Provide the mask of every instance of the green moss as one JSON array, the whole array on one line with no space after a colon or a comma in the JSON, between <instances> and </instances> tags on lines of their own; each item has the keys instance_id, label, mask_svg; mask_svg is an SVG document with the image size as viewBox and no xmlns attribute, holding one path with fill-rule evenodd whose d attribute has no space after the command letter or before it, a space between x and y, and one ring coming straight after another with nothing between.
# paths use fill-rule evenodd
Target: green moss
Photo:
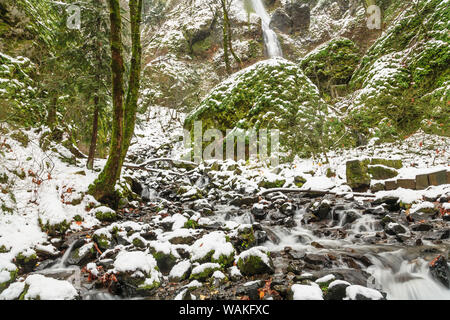
<instances>
[{"instance_id":1,"label":"green moss","mask_svg":"<svg viewBox=\"0 0 450 320\"><path fill-rule=\"evenodd\" d=\"M28 292L29 286L28 284L25 284L23 292L20 294L19 299L20 300L25 300L25 296Z\"/></svg>"},{"instance_id":2,"label":"green moss","mask_svg":"<svg viewBox=\"0 0 450 320\"><path fill-rule=\"evenodd\" d=\"M246 228L242 230L239 230L238 235L239 242L238 245L244 250L248 249L256 245L256 239L254 233L253 227L249 227L251 228Z\"/></svg>"},{"instance_id":3,"label":"green moss","mask_svg":"<svg viewBox=\"0 0 450 320\"><path fill-rule=\"evenodd\" d=\"M106 211L104 212L100 210L97 210L95 214L96 218L101 221L112 222L116 221L118 219L117 214L116 212L112 211Z\"/></svg>"},{"instance_id":4,"label":"green moss","mask_svg":"<svg viewBox=\"0 0 450 320\"><path fill-rule=\"evenodd\" d=\"M145 243L140 239L141 238L135 237L132 242L135 247L140 248L144 248L146 247Z\"/></svg>"},{"instance_id":5,"label":"green moss","mask_svg":"<svg viewBox=\"0 0 450 320\"><path fill-rule=\"evenodd\" d=\"M303 73L299 67L295 64L283 59L274 59L267 61L263 61L241 71L214 88L195 110L188 115L185 121L185 126L193 135L194 121L202 121L202 133L209 129L217 129L226 135L227 129L241 130L245 131L253 128L257 130L276 128L280 130L280 142L282 146L291 145L301 148L301 143L292 134L292 128L306 118L306 114L310 113L311 103L319 100L317 89ZM210 143L204 142L204 148Z\"/></svg>"},{"instance_id":6,"label":"green moss","mask_svg":"<svg viewBox=\"0 0 450 320\"><path fill-rule=\"evenodd\" d=\"M450 49L448 39L448 26L447 22L450 16L450 8L440 0L419 0L418 6L401 4L394 0L387 10L392 17L393 24L375 43L370 49L352 78L350 85L353 90L364 89L357 94L355 101L356 107L349 113L348 124L367 135L372 135L370 128L375 128L374 135L384 141L392 141L407 136L420 128L429 133L450 136L450 116L448 110L450 74L448 66L450 62ZM389 73L382 73L383 69L389 69ZM399 14L403 15L398 19Z\"/></svg>"},{"instance_id":7,"label":"green moss","mask_svg":"<svg viewBox=\"0 0 450 320\"><path fill-rule=\"evenodd\" d=\"M99 234L94 234L93 236L93 240L97 243L98 246L103 252L111 247L111 242L106 235L102 234L98 235Z\"/></svg>"},{"instance_id":8,"label":"green moss","mask_svg":"<svg viewBox=\"0 0 450 320\"><path fill-rule=\"evenodd\" d=\"M403 164L401 159L395 160L389 159L375 158L371 158L370 160L370 164L373 165L382 165L390 167L397 169L399 169L403 167Z\"/></svg>"},{"instance_id":9,"label":"green moss","mask_svg":"<svg viewBox=\"0 0 450 320\"><path fill-rule=\"evenodd\" d=\"M305 184L306 180L306 179L301 176L295 176L294 179L294 184L298 187L300 188Z\"/></svg>"},{"instance_id":10,"label":"green moss","mask_svg":"<svg viewBox=\"0 0 450 320\"><path fill-rule=\"evenodd\" d=\"M60 223L56 224L52 224L52 225L48 222L44 224L41 218L39 218L38 221L42 231L46 232L49 235L53 236L57 236L65 233L70 227L70 223L69 223L65 220Z\"/></svg>"},{"instance_id":11,"label":"green moss","mask_svg":"<svg viewBox=\"0 0 450 320\"><path fill-rule=\"evenodd\" d=\"M383 166L377 165L373 165L375 166L369 166L368 168L368 172L371 176L373 179L380 180L384 180L392 178L397 176L398 172L394 169L387 168Z\"/></svg>"},{"instance_id":12,"label":"green moss","mask_svg":"<svg viewBox=\"0 0 450 320\"><path fill-rule=\"evenodd\" d=\"M237 265L243 275L250 276L258 274L273 273L273 268L269 267L268 265L264 263L260 257L252 255L248 256L244 258L245 259L239 258Z\"/></svg>"},{"instance_id":13,"label":"green moss","mask_svg":"<svg viewBox=\"0 0 450 320\"><path fill-rule=\"evenodd\" d=\"M211 277L214 272L221 269L219 268L221 267L208 267L200 273L191 273L189 279L192 280L204 281Z\"/></svg>"},{"instance_id":14,"label":"green moss","mask_svg":"<svg viewBox=\"0 0 450 320\"><path fill-rule=\"evenodd\" d=\"M6 205L2 203L1 208L2 211L4 212L11 213L11 215L14 211L14 209L6 206Z\"/></svg>"},{"instance_id":15,"label":"green moss","mask_svg":"<svg viewBox=\"0 0 450 320\"><path fill-rule=\"evenodd\" d=\"M17 269L13 271L8 272L10 273L10 279L8 281L1 283L0 284L0 293L6 289L12 282L14 282L17 277L18 273L18 271Z\"/></svg>"},{"instance_id":16,"label":"green moss","mask_svg":"<svg viewBox=\"0 0 450 320\"><path fill-rule=\"evenodd\" d=\"M20 171L20 173L18 170L14 170L13 173L22 180L26 178L26 174L24 170L23 171L23 167ZM0 182L1 184L1 180Z\"/></svg>"},{"instance_id":17,"label":"green moss","mask_svg":"<svg viewBox=\"0 0 450 320\"><path fill-rule=\"evenodd\" d=\"M270 181L264 178L258 185L260 187L268 189L275 188L281 188L285 184L286 180L282 179L278 179L274 181Z\"/></svg>"},{"instance_id":18,"label":"green moss","mask_svg":"<svg viewBox=\"0 0 450 320\"><path fill-rule=\"evenodd\" d=\"M138 294L143 295L147 294L150 290L150 292L156 289L160 286L160 282L159 282L155 280L150 284L144 284L144 283L138 286L137 289Z\"/></svg>"},{"instance_id":19,"label":"green moss","mask_svg":"<svg viewBox=\"0 0 450 320\"><path fill-rule=\"evenodd\" d=\"M7 183L9 178L8 177L6 173L2 173L1 175L0 173L0 182L1 184L5 184Z\"/></svg>"},{"instance_id":20,"label":"green moss","mask_svg":"<svg viewBox=\"0 0 450 320\"><path fill-rule=\"evenodd\" d=\"M184 227L185 228L191 229L195 229L198 228L198 222L194 220L189 219L189 220L185 222Z\"/></svg>"},{"instance_id":21,"label":"green moss","mask_svg":"<svg viewBox=\"0 0 450 320\"><path fill-rule=\"evenodd\" d=\"M211 250L205 255L200 259L195 260L195 262L204 263L212 262L213 263L217 263L221 265L223 267L231 266L233 264L234 258L234 253L233 253L228 256L221 254L217 259L212 257L214 256L215 250Z\"/></svg>"},{"instance_id":22,"label":"green moss","mask_svg":"<svg viewBox=\"0 0 450 320\"><path fill-rule=\"evenodd\" d=\"M321 46L309 54L300 62L300 66L308 77L318 86L322 94L332 95L332 86L343 85L347 85L359 63L360 59L359 49L358 49L353 41L345 38L337 38L339 39L334 39Z\"/></svg>"},{"instance_id":23,"label":"green moss","mask_svg":"<svg viewBox=\"0 0 450 320\"><path fill-rule=\"evenodd\" d=\"M30 141L27 135L21 131L17 131L11 134L11 138L18 141L22 146L26 148L28 145Z\"/></svg>"},{"instance_id":24,"label":"green moss","mask_svg":"<svg viewBox=\"0 0 450 320\"><path fill-rule=\"evenodd\" d=\"M358 160L351 161L347 161L346 166L346 174L347 184L353 189L357 189L366 187L370 186L371 179L369 174L367 165L363 162Z\"/></svg>"},{"instance_id":25,"label":"green moss","mask_svg":"<svg viewBox=\"0 0 450 320\"><path fill-rule=\"evenodd\" d=\"M169 272L176 263L177 259L175 256L170 253L166 253L157 251L152 248L152 254L155 259L157 263L158 269L165 273Z\"/></svg>"}]
</instances>

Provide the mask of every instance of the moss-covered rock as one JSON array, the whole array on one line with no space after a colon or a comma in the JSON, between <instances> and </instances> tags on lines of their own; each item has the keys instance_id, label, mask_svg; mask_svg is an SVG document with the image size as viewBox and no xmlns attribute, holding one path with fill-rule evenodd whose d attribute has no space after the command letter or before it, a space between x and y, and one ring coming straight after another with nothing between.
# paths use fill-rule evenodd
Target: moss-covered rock
<instances>
[{"instance_id":1,"label":"moss-covered rock","mask_svg":"<svg viewBox=\"0 0 450 320\"><path fill-rule=\"evenodd\" d=\"M390 159L376 158L372 158L371 157L370 162L366 162L367 164L374 165L381 165L389 167L396 169L399 169L403 167L403 164L401 159Z\"/></svg>"},{"instance_id":2,"label":"moss-covered rock","mask_svg":"<svg viewBox=\"0 0 450 320\"><path fill-rule=\"evenodd\" d=\"M205 281L212 276L212 274L216 271L221 269L220 265L216 263L203 263L205 264L201 264L198 266L194 267L189 278L191 280Z\"/></svg>"},{"instance_id":3,"label":"moss-covered rock","mask_svg":"<svg viewBox=\"0 0 450 320\"><path fill-rule=\"evenodd\" d=\"M397 176L398 172L394 169L381 165L369 165L368 168L368 172L371 176L373 179L380 180L384 180L392 178Z\"/></svg>"},{"instance_id":4,"label":"moss-covered rock","mask_svg":"<svg viewBox=\"0 0 450 320\"><path fill-rule=\"evenodd\" d=\"M237 242L235 246L239 248L243 251L248 249L256 245L257 243L253 228L252 226L245 226L247 227L242 227L238 229Z\"/></svg>"},{"instance_id":5,"label":"moss-covered rock","mask_svg":"<svg viewBox=\"0 0 450 320\"><path fill-rule=\"evenodd\" d=\"M369 188L370 186L371 179L369 174L367 165L363 162L358 160L350 160L352 161L347 161L346 166L346 175L347 183L352 189L357 190L361 190Z\"/></svg>"},{"instance_id":6,"label":"moss-covered rock","mask_svg":"<svg viewBox=\"0 0 450 320\"><path fill-rule=\"evenodd\" d=\"M102 206L93 210L92 212L98 220L103 221L109 222L113 222L117 220L118 219L116 211L104 206Z\"/></svg>"},{"instance_id":7,"label":"moss-covered rock","mask_svg":"<svg viewBox=\"0 0 450 320\"><path fill-rule=\"evenodd\" d=\"M34 270L38 261L38 258L35 252L33 250L29 252L20 252L20 253L16 255L15 260L16 264L21 268L22 273L28 273Z\"/></svg>"},{"instance_id":8,"label":"moss-covered rock","mask_svg":"<svg viewBox=\"0 0 450 320\"><path fill-rule=\"evenodd\" d=\"M209 262L213 263L217 263L224 267L231 266L234 260L235 250L229 239L224 232L220 231L215 231L205 235L201 238L195 241L191 248L191 262L205 263Z\"/></svg>"},{"instance_id":9,"label":"moss-covered rock","mask_svg":"<svg viewBox=\"0 0 450 320\"><path fill-rule=\"evenodd\" d=\"M321 93L331 97L332 95L333 86L346 86L349 82L360 61L360 55L359 50L353 41L346 38L336 38L322 45L314 50L301 60L299 64L311 81L317 85Z\"/></svg>"},{"instance_id":10,"label":"moss-covered rock","mask_svg":"<svg viewBox=\"0 0 450 320\"><path fill-rule=\"evenodd\" d=\"M267 176L264 176L262 180L258 183L258 186L264 188L268 189L275 188L281 188L285 184L286 180L280 177L279 177L275 179L268 179Z\"/></svg>"},{"instance_id":11,"label":"moss-covered rock","mask_svg":"<svg viewBox=\"0 0 450 320\"><path fill-rule=\"evenodd\" d=\"M185 127L193 132L195 121L202 121L202 131L204 132L208 129L219 129L224 135L236 133L248 136L251 129L280 129L280 145L296 149L302 149L302 143L293 127L306 127L313 126L318 119L311 119L311 115L320 102L319 93L316 86L306 77L297 65L281 58L278 58L259 62L233 75L228 79L215 87L198 108L189 114L185 121Z\"/></svg>"},{"instance_id":12,"label":"moss-covered rock","mask_svg":"<svg viewBox=\"0 0 450 320\"><path fill-rule=\"evenodd\" d=\"M398 175L397 169L403 168L402 160L397 159L369 158L371 159L355 160L351 160L346 163L346 173L347 183L353 190L367 190L370 186L371 178L378 180L384 180L392 178Z\"/></svg>"},{"instance_id":13,"label":"moss-covered rock","mask_svg":"<svg viewBox=\"0 0 450 320\"><path fill-rule=\"evenodd\" d=\"M95 259L96 255L96 250L95 252L94 244L91 242L73 250L72 251L69 256L67 260L67 264L72 265L76 265L81 266L86 264L90 261Z\"/></svg>"},{"instance_id":14,"label":"moss-covered rock","mask_svg":"<svg viewBox=\"0 0 450 320\"><path fill-rule=\"evenodd\" d=\"M161 251L157 251L154 249L152 249L152 254L155 259L157 263L158 267L162 273L168 273L173 267L176 263L177 259L173 254L169 252L169 253Z\"/></svg>"},{"instance_id":15,"label":"moss-covered rock","mask_svg":"<svg viewBox=\"0 0 450 320\"><path fill-rule=\"evenodd\" d=\"M137 251L131 252L122 251L116 258L114 265L114 272L116 273L118 282L122 284L121 288L123 290L122 294L126 296L133 296L137 295L144 296L149 296L160 286L161 280L161 273L160 273L155 260L152 255L146 252Z\"/></svg>"},{"instance_id":16,"label":"moss-covered rock","mask_svg":"<svg viewBox=\"0 0 450 320\"><path fill-rule=\"evenodd\" d=\"M252 276L258 274L274 274L274 267L273 262L269 254L264 247L254 247L241 253L237 258L237 265L242 274L248 276Z\"/></svg>"},{"instance_id":17,"label":"moss-covered rock","mask_svg":"<svg viewBox=\"0 0 450 320\"><path fill-rule=\"evenodd\" d=\"M93 239L100 249L101 250L103 251L108 249L112 247L113 244L111 240L111 235L108 234L104 232L95 232L93 236Z\"/></svg>"}]
</instances>

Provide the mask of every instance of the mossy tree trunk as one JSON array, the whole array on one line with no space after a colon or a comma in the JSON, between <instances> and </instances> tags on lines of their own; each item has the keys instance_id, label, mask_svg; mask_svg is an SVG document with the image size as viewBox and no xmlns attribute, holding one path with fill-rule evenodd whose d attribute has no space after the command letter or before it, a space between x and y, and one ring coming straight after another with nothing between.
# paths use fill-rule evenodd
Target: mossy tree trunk
<instances>
[{"instance_id":1,"label":"mossy tree trunk","mask_svg":"<svg viewBox=\"0 0 450 320\"><path fill-rule=\"evenodd\" d=\"M141 63L142 50L140 30L142 6L143 2L142 0L129 0L132 46L132 50L130 71L127 96L125 106L125 111L124 136L122 148L122 161L124 160L130 144L134 132L139 94L140 85Z\"/></svg>"},{"instance_id":2,"label":"mossy tree trunk","mask_svg":"<svg viewBox=\"0 0 450 320\"><path fill-rule=\"evenodd\" d=\"M223 33L223 42L224 56L224 60L226 68L227 73L230 74L232 73L229 56L229 52L228 48L229 44L228 37L227 25L224 21L222 29Z\"/></svg>"},{"instance_id":3,"label":"mossy tree trunk","mask_svg":"<svg viewBox=\"0 0 450 320\"><path fill-rule=\"evenodd\" d=\"M124 83L123 79L124 73L123 47L122 42L122 25L121 12L119 0L108 0L110 15L111 33L110 38L110 42L112 58L111 64L112 76L113 115L112 124L111 142L108 159L104 168L92 185L89 188L89 193L93 195L98 201L108 202L114 205L117 203L115 189L116 182L120 175L122 167L123 124L124 114L123 98L124 94Z\"/></svg>"},{"instance_id":4,"label":"mossy tree trunk","mask_svg":"<svg viewBox=\"0 0 450 320\"><path fill-rule=\"evenodd\" d=\"M117 206L118 202L118 197L115 191L115 185L120 176L124 159L128 150L133 135L136 120L137 104L139 96L142 51L140 34L140 30L142 6L142 0L129 0L132 48L130 71L127 94L124 105L124 78L123 45L121 35L121 21L119 0L109 0L111 27L112 79L113 88L112 92L113 96L113 126L109 156L106 165L96 181L90 186L89 191L96 199L108 203L113 206Z\"/></svg>"},{"instance_id":5,"label":"mossy tree trunk","mask_svg":"<svg viewBox=\"0 0 450 320\"><path fill-rule=\"evenodd\" d=\"M227 73L230 74L232 73L232 69L230 63L229 52L240 66L241 65L241 61L239 57L235 53L233 49L232 43L231 30L231 25L230 23L228 9L231 4L231 0L220 0L223 16L223 37L224 57Z\"/></svg>"},{"instance_id":6,"label":"mossy tree trunk","mask_svg":"<svg viewBox=\"0 0 450 320\"><path fill-rule=\"evenodd\" d=\"M57 104L58 100L56 94L57 93L53 93L56 95L52 98L48 111L47 120L47 126L52 130L56 127L57 119Z\"/></svg>"},{"instance_id":7,"label":"mossy tree trunk","mask_svg":"<svg viewBox=\"0 0 450 320\"><path fill-rule=\"evenodd\" d=\"M231 25L229 17L228 9L231 2L230 3L226 3L227 0L222 0L222 6L224 18L224 24L226 24L226 30L228 34L227 38L228 42L228 46L231 54L240 67L242 63L240 58L235 54L232 43L232 32Z\"/></svg>"},{"instance_id":8,"label":"mossy tree trunk","mask_svg":"<svg viewBox=\"0 0 450 320\"><path fill-rule=\"evenodd\" d=\"M91 141L90 145L88 158L87 163L87 168L91 170L93 169L95 154L97 141L98 131L99 106L99 98L97 94L94 98L94 111L92 129Z\"/></svg>"}]
</instances>

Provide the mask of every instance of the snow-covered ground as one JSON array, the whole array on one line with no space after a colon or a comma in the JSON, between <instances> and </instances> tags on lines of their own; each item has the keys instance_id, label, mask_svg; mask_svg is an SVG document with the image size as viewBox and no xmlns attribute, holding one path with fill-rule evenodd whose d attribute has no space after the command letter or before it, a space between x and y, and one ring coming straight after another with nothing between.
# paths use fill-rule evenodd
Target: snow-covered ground
<instances>
[{"instance_id":1,"label":"snow-covered ground","mask_svg":"<svg viewBox=\"0 0 450 320\"><path fill-rule=\"evenodd\" d=\"M0 203L2 207L0 214L0 275L5 278L14 268L14 258L20 253L28 257L38 250L53 253L57 252L46 232L42 231L41 225L67 223L72 231L84 230L100 225L100 221L96 219L94 207L100 207L99 203L89 195L84 195L89 185L96 177L98 173L85 169L85 160L77 160L77 165L69 164L60 158L72 158L69 151L60 145L52 144L46 153L39 146L39 139L46 129L25 131L29 141L26 146L11 137L11 132L2 138L0 149L0 174L1 182ZM303 188L330 190L338 192L351 192L345 181L345 164L348 159L373 157L402 159L404 166L399 171L401 177L409 177L432 170L448 168L449 162L448 149L450 138L434 136L418 132L402 142L377 145L374 140L368 146L350 150L343 150L329 154L330 163L326 164L310 159L296 159L293 163L282 164L277 168L271 168L259 163L240 165L240 174L230 170L224 179L237 180L248 192L264 189L257 186L263 180L272 181L285 180L284 187L294 187L294 177L301 176L307 180ZM182 136L183 114L178 114L175 120L171 110L153 107L148 122L142 121L136 131L136 136L130 149L130 155L146 154L147 150L156 150L159 146L170 144L161 155L176 158L182 157L184 153L182 141L178 138ZM387 195L400 196L403 202L414 204L411 210L427 205L422 196L434 193L444 194L450 192L450 185L442 185L419 191L401 189L390 191L381 191L376 194L378 198ZM212 248L223 254L228 254L232 247L228 248L224 238L213 238L220 235L212 233L207 236L215 239L208 242ZM307 292L311 291L311 298L320 298L315 287L295 287L295 297L300 298ZM196 257L211 248L202 243L191 247ZM71 289L57 283L48 283L58 289L67 297L73 293ZM29 280L30 289L46 281L38 277ZM348 288L348 295L350 299L359 292L359 288ZM326 176L328 167L336 172L336 176L330 178ZM100 169L104 164L104 160L96 160L95 168ZM228 160L220 164L225 167L233 165L233 161ZM179 236L181 228L174 227L174 236ZM188 220L180 215L180 227ZM164 233L159 240L167 240L170 235ZM16 288L12 287L6 294L14 295ZM219 179L222 172L216 170L213 174ZM126 174L144 174L130 171ZM176 220L174 216L165 218ZM219 245L221 240L225 246ZM187 266L179 266L180 270Z\"/></svg>"}]
</instances>

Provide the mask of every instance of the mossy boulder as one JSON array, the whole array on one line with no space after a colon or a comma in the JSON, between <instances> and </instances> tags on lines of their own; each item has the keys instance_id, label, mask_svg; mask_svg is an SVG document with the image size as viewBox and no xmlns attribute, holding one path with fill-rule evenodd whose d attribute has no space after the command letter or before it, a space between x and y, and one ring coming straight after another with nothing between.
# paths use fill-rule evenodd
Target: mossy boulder
<instances>
[{"instance_id":1,"label":"mossy boulder","mask_svg":"<svg viewBox=\"0 0 450 320\"><path fill-rule=\"evenodd\" d=\"M95 259L96 255L96 252L94 248L94 243L90 242L78 248L72 250L67 260L67 264L72 265L76 265L80 266L84 265L90 261Z\"/></svg>"},{"instance_id":2,"label":"mossy boulder","mask_svg":"<svg viewBox=\"0 0 450 320\"><path fill-rule=\"evenodd\" d=\"M274 179L270 179L266 176L263 177L263 178L258 184L259 187L268 189L277 188L281 188L285 184L286 180L280 177L278 177Z\"/></svg>"},{"instance_id":3,"label":"mossy boulder","mask_svg":"<svg viewBox=\"0 0 450 320\"><path fill-rule=\"evenodd\" d=\"M336 38L318 47L301 60L299 64L305 73L314 84L318 87L322 94L332 96L333 86L346 86L350 80L361 59L359 50L353 41L346 38Z\"/></svg>"},{"instance_id":4,"label":"mossy boulder","mask_svg":"<svg viewBox=\"0 0 450 320\"><path fill-rule=\"evenodd\" d=\"M157 266L157 263L153 256L147 252L136 251L132 252L122 251L115 259L113 272L116 272L118 282L122 285L123 295L128 296L133 296L137 295L142 296L149 296L160 286L161 280L161 274Z\"/></svg>"},{"instance_id":5,"label":"mossy boulder","mask_svg":"<svg viewBox=\"0 0 450 320\"><path fill-rule=\"evenodd\" d=\"M191 262L187 260L185 260L178 263L174 266L170 272L169 277L169 281L172 282L180 282L189 278L190 274L191 274L192 266Z\"/></svg>"},{"instance_id":6,"label":"mossy boulder","mask_svg":"<svg viewBox=\"0 0 450 320\"><path fill-rule=\"evenodd\" d=\"M347 161L346 166L346 174L347 184L354 190L364 190L370 187L371 179L369 174L367 165L364 164L364 162L357 160L350 160L352 161Z\"/></svg>"},{"instance_id":7,"label":"mossy boulder","mask_svg":"<svg viewBox=\"0 0 450 320\"><path fill-rule=\"evenodd\" d=\"M213 263L217 263L224 267L231 266L234 260L235 250L229 239L224 232L220 231L214 231L210 233L205 235L201 238L195 241L191 248L191 262L205 263L209 262Z\"/></svg>"},{"instance_id":8,"label":"mossy boulder","mask_svg":"<svg viewBox=\"0 0 450 320\"><path fill-rule=\"evenodd\" d=\"M264 247L254 247L241 253L237 258L237 265L242 274L246 276L251 276L259 274L273 274L275 269L270 255Z\"/></svg>"},{"instance_id":9,"label":"mossy boulder","mask_svg":"<svg viewBox=\"0 0 450 320\"><path fill-rule=\"evenodd\" d=\"M189 278L191 280L205 281L212 276L215 271L220 270L221 270L221 266L217 263L205 263L197 266L193 268L191 274Z\"/></svg>"},{"instance_id":10,"label":"mossy boulder","mask_svg":"<svg viewBox=\"0 0 450 320\"><path fill-rule=\"evenodd\" d=\"M219 129L223 135L238 134L246 137L248 143L250 129L280 129L280 144L282 148L288 145L302 149L302 141L298 140L294 126L305 127L313 124L310 116L312 111L320 102L318 89L303 73L299 66L282 58L277 58L259 62L236 73L213 89L197 108L187 116L184 125L186 129L191 131L193 135L195 121L201 121L203 133L209 129ZM204 142L204 147L208 146Z\"/></svg>"},{"instance_id":11,"label":"mossy boulder","mask_svg":"<svg viewBox=\"0 0 450 320\"><path fill-rule=\"evenodd\" d=\"M239 228L237 232L237 240L235 246L236 247L240 249L242 251L246 250L256 245L257 243L253 227L251 226L245 226L240 228Z\"/></svg>"},{"instance_id":12,"label":"mossy boulder","mask_svg":"<svg viewBox=\"0 0 450 320\"><path fill-rule=\"evenodd\" d=\"M303 177L299 175L296 175L294 178L294 184L299 188L301 188L307 180Z\"/></svg>"},{"instance_id":13,"label":"mossy boulder","mask_svg":"<svg viewBox=\"0 0 450 320\"><path fill-rule=\"evenodd\" d=\"M157 251L154 249L152 249L151 252L157 263L157 265L161 272L165 274L166 273L170 272L170 271L174 266L176 263L177 259L172 253L168 252L161 251Z\"/></svg>"},{"instance_id":14,"label":"mossy boulder","mask_svg":"<svg viewBox=\"0 0 450 320\"><path fill-rule=\"evenodd\" d=\"M398 175L397 169L403 168L402 160L375 158L368 159L347 161L346 166L346 173L347 183L352 189L364 191L370 187L371 182L371 178L378 180L383 180L392 178Z\"/></svg>"},{"instance_id":15,"label":"mossy boulder","mask_svg":"<svg viewBox=\"0 0 450 320\"><path fill-rule=\"evenodd\" d=\"M98 220L103 221L109 222L113 222L117 220L118 219L116 211L113 210L108 207L104 206L100 206L102 207L95 208L92 212Z\"/></svg>"},{"instance_id":16,"label":"mossy boulder","mask_svg":"<svg viewBox=\"0 0 450 320\"><path fill-rule=\"evenodd\" d=\"M399 174L398 173L395 169L391 168L381 165L369 165L368 167L368 171L372 178L378 180L384 180L392 178L397 176Z\"/></svg>"},{"instance_id":17,"label":"mossy boulder","mask_svg":"<svg viewBox=\"0 0 450 320\"><path fill-rule=\"evenodd\" d=\"M33 271L38 261L38 258L34 250L29 251L31 252L20 252L17 256L16 254L15 260L16 264L20 267L21 273L28 273Z\"/></svg>"},{"instance_id":18,"label":"mossy boulder","mask_svg":"<svg viewBox=\"0 0 450 320\"><path fill-rule=\"evenodd\" d=\"M94 241L102 251L109 249L113 246L112 237L109 233L105 232L99 232L99 230L93 234L93 239Z\"/></svg>"}]
</instances>

